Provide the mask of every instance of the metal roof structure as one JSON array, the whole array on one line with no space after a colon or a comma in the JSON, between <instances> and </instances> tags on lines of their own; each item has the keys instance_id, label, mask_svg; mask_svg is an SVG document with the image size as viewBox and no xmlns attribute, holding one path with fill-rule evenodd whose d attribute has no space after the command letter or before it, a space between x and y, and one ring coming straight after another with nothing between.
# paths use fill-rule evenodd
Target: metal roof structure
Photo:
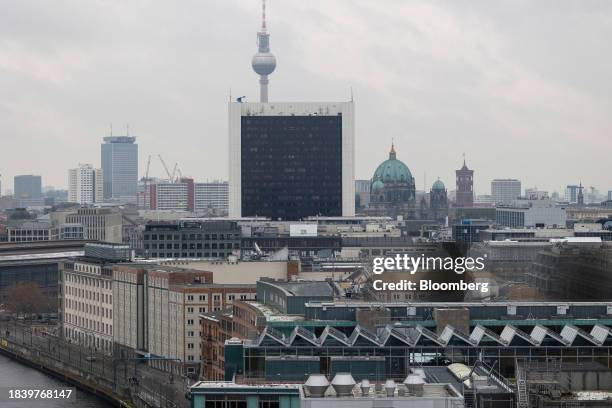
<instances>
[{"instance_id":1,"label":"metal roof structure","mask_svg":"<svg viewBox=\"0 0 612 408\"><path fill-rule=\"evenodd\" d=\"M349 336L337 329L327 325L320 336L302 326L295 327L289 336L271 327L266 327L257 340L245 340L245 346L250 347L272 346L293 347L307 346L320 348L336 346L357 347L443 347L457 346L462 347L492 347L526 346L537 347L544 346L567 347L583 346L598 347L612 344L612 328L598 324L593 327L590 333L571 324L563 326L560 332L538 324L534 326L529 334L511 325L506 325L500 335L480 325L476 326L470 334L463 333L450 325L446 326L439 335L432 331L420 325L413 327L399 327L395 325L388 325L379 329L376 334L362 326L357 325Z\"/></svg>"}]
</instances>

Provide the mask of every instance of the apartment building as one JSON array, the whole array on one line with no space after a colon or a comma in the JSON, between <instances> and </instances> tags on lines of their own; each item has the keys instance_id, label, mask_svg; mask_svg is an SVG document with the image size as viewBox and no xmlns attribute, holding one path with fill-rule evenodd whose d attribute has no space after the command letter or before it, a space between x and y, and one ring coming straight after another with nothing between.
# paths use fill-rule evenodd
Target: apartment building
<instances>
[{"instance_id":1,"label":"apartment building","mask_svg":"<svg viewBox=\"0 0 612 408\"><path fill-rule=\"evenodd\" d=\"M68 198L69 202L83 204L90 204L103 201L103 174L101 169L95 169L91 164L79 164L79 168L69 169L68 172Z\"/></svg>"}]
</instances>

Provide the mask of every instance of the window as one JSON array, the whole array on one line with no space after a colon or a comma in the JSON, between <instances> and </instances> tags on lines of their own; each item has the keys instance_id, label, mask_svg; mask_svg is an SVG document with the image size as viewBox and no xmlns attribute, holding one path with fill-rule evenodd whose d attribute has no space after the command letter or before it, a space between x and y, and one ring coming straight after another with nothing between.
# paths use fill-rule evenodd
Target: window
<instances>
[{"instance_id":1,"label":"window","mask_svg":"<svg viewBox=\"0 0 612 408\"><path fill-rule=\"evenodd\" d=\"M192 325L194 324L194 320L192 319L188 319L187 321L187 325Z\"/></svg>"},{"instance_id":2,"label":"window","mask_svg":"<svg viewBox=\"0 0 612 408\"><path fill-rule=\"evenodd\" d=\"M192 307L188 307L187 309L187 313L192 313L194 312L194 308Z\"/></svg>"}]
</instances>

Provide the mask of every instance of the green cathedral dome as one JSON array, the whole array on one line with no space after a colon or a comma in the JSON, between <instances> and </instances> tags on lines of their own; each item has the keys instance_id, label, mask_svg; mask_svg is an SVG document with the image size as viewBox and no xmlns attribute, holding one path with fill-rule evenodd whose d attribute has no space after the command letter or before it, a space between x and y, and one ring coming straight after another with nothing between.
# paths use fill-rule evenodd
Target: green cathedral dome
<instances>
[{"instance_id":1,"label":"green cathedral dome","mask_svg":"<svg viewBox=\"0 0 612 408\"><path fill-rule=\"evenodd\" d=\"M396 153L393 144L389 155L389 159L380 164L377 168L372 178L372 182L381 181L384 183L408 183L411 181L412 177L410 170L404 163L396 158Z\"/></svg>"},{"instance_id":2,"label":"green cathedral dome","mask_svg":"<svg viewBox=\"0 0 612 408\"><path fill-rule=\"evenodd\" d=\"M439 179L435 181L432 186L432 190L445 190L445 186L443 182Z\"/></svg>"}]
</instances>

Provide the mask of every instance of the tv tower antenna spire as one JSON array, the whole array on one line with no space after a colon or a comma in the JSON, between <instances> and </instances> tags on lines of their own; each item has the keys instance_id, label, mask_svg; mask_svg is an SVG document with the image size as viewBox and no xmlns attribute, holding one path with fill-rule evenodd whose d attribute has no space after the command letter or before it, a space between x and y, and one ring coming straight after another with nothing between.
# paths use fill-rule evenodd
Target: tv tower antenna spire
<instances>
[{"instance_id":1,"label":"tv tower antenna spire","mask_svg":"<svg viewBox=\"0 0 612 408\"><path fill-rule=\"evenodd\" d=\"M262 0L262 31L264 31L265 32L267 27L266 26L266 5L265 0Z\"/></svg>"}]
</instances>

